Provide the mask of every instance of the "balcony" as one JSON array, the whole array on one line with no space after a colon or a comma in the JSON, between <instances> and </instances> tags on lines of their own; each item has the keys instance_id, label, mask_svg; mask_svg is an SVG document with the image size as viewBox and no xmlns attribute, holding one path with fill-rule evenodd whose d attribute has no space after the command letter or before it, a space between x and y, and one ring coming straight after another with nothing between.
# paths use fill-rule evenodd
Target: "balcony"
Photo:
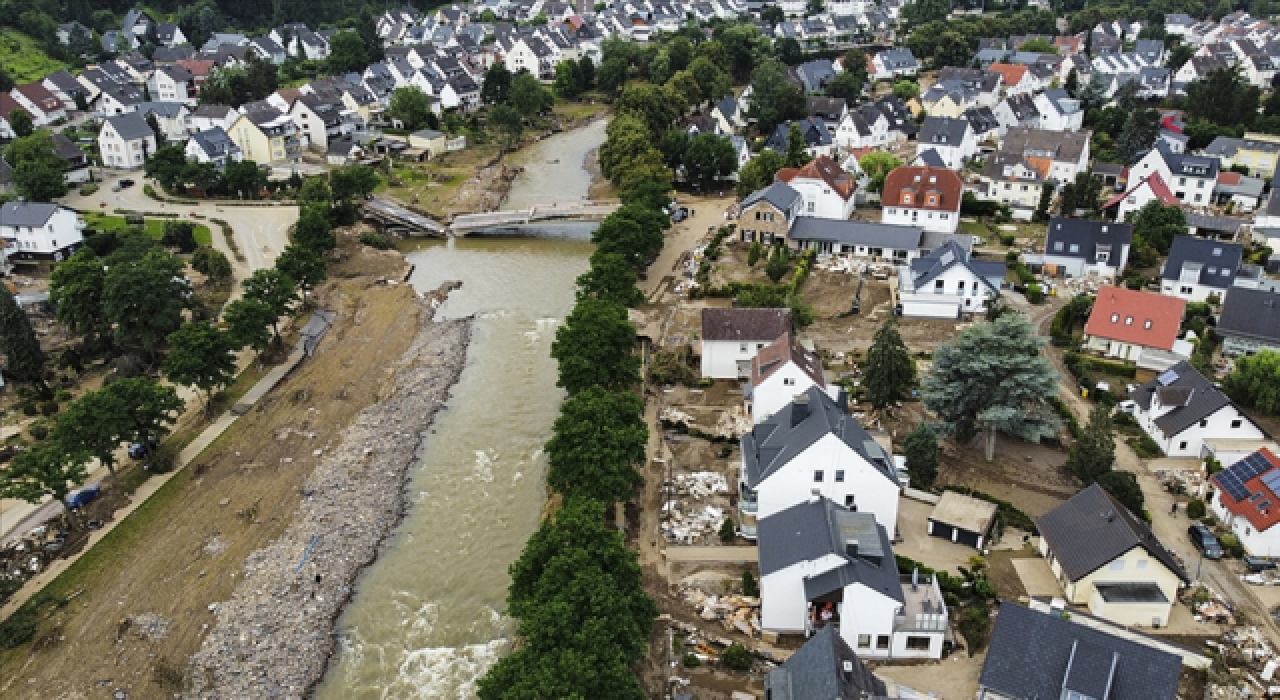
<instances>
[{"instance_id":1,"label":"balcony","mask_svg":"<svg viewBox=\"0 0 1280 700\"><path fill-rule=\"evenodd\" d=\"M929 575L919 575L917 583L912 585L912 575L900 575L904 600L904 605L894 617L894 632L945 632L949 626L947 609L935 576Z\"/></svg>"}]
</instances>

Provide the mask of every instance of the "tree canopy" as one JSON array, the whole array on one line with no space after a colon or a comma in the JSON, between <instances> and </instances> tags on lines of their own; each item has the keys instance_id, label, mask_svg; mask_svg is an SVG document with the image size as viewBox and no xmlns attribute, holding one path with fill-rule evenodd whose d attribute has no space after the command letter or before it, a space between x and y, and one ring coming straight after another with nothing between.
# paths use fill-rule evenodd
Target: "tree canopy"
<instances>
[{"instance_id":1,"label":"tree canopy","mask_svg":"<svg viewBox=\"0 0 1280 700\"><path fill-rule=\"evenodd\" d=\"M862 385L866 390L868 399L875 408L882 409L906 397L908 389L915 379L915 366L899 333L896 317L889 316L875 333L867 357Z\"/></svg>"},{"instance_id":2,"label":"tree canopy","mask_svg":"<svg viewBox=\"0 0 1280 700\"><path fill-rule=\"evenodd\" d=\"M137 260L112 265L105 275L103 290L103 313L114 325L115 341L123 345L132 344L139 345L149 352L182 324L182 311L186 308L191 289L189 281L183 276L184 262L164 251L153 250Z\"/></svg>"},{"instance_id":3,"label":"tree canopy","mask_svg":"<svg viewBox=\"0 0 1280 700\"><path fill-rule=\"evenodd\" d=\"M1263 350L1254 355L1237 358L1234 367L1224 384L1225 391L1235 400L1270 414L1280 413L1280 354L1273 350Z\"/></svg>"},{"instance_id":4,"label":"tree canopy","mask_svg":"<svg viewBox=\"0 0 1280 700\"><path fill-rule=\"evenodd\" d=\"M648 430L643 418L644 401L630 390L614 392L598 386L592 386L570 396L564 403L553 427L553 438L545 445L550 464L547 476L548 485L562 493L572 492L608 503L628 500L644 481L637 467L645 462Z\"/></svg>"},{"instance_id":5,"label":"tree canopy","mask_svg":"<svg viewBox=\"0 0 1280 700\"><path fill-rule=\"evenodd\" d=\"M566 389L571 395L594 386L615 390L628 389L639 382L640 358L634 354L635 330L628 320L626 307L607 300L588 298L579 302L557 331L550 355L559 362L559 380L556 384Z\"/></svg>"},{"instance_id":6,"label":"tree canopy","mask_svg":"<svg viewBox=\"0 0 1280 700\"><path fill-rule=\"evenodd\" d=\"M169 379L178 384L192 386L205 394L206 411L212 407L213 391L228 384L235 375L234 343L229 334L206 322L192 321L185 324L167 338L171 347L164 363L164 372Z\"/></svg>"},{"instance_id":7,"label":"tree canopy","mask_svg":"<svg viewBox=\"0 0 1280 700\"><path fill-rule=\"evenodd\" d=\"M644 296L636 287L637 276L634 266L621 254L597 250L591 257L589 269L577 278L577 299L596 298L631 307L644 303Z\"/></svg>"}]
</instances>

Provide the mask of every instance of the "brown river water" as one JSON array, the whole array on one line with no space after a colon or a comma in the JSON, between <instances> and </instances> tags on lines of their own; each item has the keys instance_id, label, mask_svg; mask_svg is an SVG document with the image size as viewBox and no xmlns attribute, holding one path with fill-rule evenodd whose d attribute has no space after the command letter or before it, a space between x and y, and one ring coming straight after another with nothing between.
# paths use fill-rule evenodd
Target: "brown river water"
<instances>
[{"instance_id":1,"label":"brown river water","mask_svg":"<svg viewBox=\"0 0 1280 700\"><path fill-rule=\"evenodd\" d=\"M556 383L556 363L548 356L556 328L573 306L574 279L588 267L590 223L545 227L530 237L479 236L423 243L406 256L417 267L409 282L420 291L435 289L445 280L463 280L441 310L445 319L476 315L466 366L445 410L438 415L408 484L410 510L375 564L358 580L356 594L337 623L338 651L314 697L324 700L390 698L465 699L475 697L475 680L508 650L516 622L504 614L509 567L536 526L545 498L543 447L563 396ZM526 168L513 184L504 209L585 198L591 178L582 165L585 155L604 140L604 121L551 137L514 154L508 161Z\"/></svg>"}]
</instances>

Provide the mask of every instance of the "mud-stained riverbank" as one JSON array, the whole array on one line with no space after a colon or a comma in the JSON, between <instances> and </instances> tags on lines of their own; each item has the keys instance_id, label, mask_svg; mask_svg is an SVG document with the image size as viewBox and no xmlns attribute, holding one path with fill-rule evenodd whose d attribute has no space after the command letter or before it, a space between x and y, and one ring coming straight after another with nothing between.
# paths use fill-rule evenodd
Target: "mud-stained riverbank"
<instances>
[{"instance_id":1,"label":"mud-stained riverbank","mask_svg":"<svg viewBox=\"0 0 1280 700\"><path fill-rule=\"evenodd\" d=\"M351 594L357 574L377 558L382 541L400 521L406 508L405 477L416 459L424 435L445 402L466 361L472 326L471 318L435 322L435 312L454 285L447 282L419 304L418 330L414 342L396 365L386 370L391 376L381 389L387 394L360 412L344 430L342 441L328 455L316 449L320 462L302 489L302 501L285 533L247 558L232 598L216 606L216 622L190 664L188 698L303 697L321 679L334 646L333 624Z\"/></svg>"}]
</instances>

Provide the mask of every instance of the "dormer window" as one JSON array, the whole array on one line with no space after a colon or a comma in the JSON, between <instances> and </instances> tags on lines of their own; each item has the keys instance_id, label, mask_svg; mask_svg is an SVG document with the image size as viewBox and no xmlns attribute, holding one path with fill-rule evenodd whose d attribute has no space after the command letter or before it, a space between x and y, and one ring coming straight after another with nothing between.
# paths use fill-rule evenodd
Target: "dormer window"
<instances>
[{"instance_id":1,"label":"dormer window","mask_svg":"<svg viewBox=\"0 0 1280 700\"><path fill-rule=\"evenodd\" d=\"M1134 319L1135 318L1131 316L1127 316L1125 320L1125 325L1130 327L1133 323Z\"/></svg>"},{"instance_id":2,"label":"dormer window","mask_svg":"<svg viewBox=\"0 0 1280 700\"><path fill-rule=\"evenodd\" d=\"M902 196L902 204L912 204L912 194L904 192Z\"/></svg>"},{"instance_id":3,"label":"dormer window","mask_svg":"<svg viewBox=\"0 0 1280 700\"><path fill-rule=\"evenodd\" d=\"M1215 247L1212 251L1212 255L1216 257L1220 257L1222 254L1223 249L1220 247Z\"/></svg>"},{"instance_id":4,"label":"dormer window","mask_svg":"<svg viewBox=\"0 0 1280 700\"><path fill-rule=\"evenodd\" d=\"M1144 329L1149 330L1151 329L1153 325L1153 321L1151 319L1147 319L1144 323Z\"/></svg>"},{"instance_id":5,"label":"dormer window","mask_svg":"<svg viewBox=\"0 0 1280 700\"><path fill-rule=\"evenodd\" d=\"M1118 319L1120 318L1118 313L1113 313L1111 316L1111 321L1112 323L1116 323L1120 320Z\"/></svg>"},{"instance_id":6,"label":"dormer window","mask_svg":"<svg viewBox=\"0 0 1280 700\"><path fill-rule=\"evenodd\" d=\"M1054 242L1054 250L1061 253L1064 249L1064 243L1060 241Z\"/></svg>"}]
</instances>

